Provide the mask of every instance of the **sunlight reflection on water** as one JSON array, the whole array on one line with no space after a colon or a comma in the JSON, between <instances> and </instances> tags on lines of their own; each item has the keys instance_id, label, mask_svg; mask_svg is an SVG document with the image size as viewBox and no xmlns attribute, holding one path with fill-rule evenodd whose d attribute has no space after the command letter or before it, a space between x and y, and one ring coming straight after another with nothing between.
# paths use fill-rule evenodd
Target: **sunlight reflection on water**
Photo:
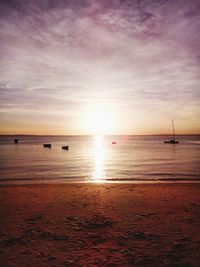
<instances>
[{"instance_id":1,"label":"sunlight reflection on water","mask_svg":"<svg viewBox=\"0 0 200 267\"><path fill-rule=\"evenodd\" d=\"M103 141L104 141L104 137L102 136L94 136L94 171L92 177L92 179L96 182L101 182L105 176L104 169L105 153L105 149Z\"/></svg>"}]
</instances>

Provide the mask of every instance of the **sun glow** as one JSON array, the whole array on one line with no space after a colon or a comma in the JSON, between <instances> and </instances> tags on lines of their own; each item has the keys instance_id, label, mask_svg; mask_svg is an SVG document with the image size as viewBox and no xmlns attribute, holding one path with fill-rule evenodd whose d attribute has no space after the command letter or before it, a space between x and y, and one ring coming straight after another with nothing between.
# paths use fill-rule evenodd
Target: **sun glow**
<instances>
[{"instance_id":1,"label":"sun glow","mask_svg":"<svg viewBox=\"0 0 200 267\"><path fill-rule=\"evenodd\" d=\"M91 134L96 135L102 135L109 134L113 132L115 128L115 120L113 114L113 112L109 109L103 106L100 107L96 106L98 107L91 108L87 113L86 119L86 123L87 127Z\"/></svg>"}]
</instances>

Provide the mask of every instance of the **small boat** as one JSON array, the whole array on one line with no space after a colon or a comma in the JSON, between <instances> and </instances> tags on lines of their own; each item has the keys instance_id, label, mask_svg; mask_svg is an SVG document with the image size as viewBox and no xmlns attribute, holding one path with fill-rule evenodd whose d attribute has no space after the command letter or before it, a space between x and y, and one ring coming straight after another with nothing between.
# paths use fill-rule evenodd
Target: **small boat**
<instances>
[{"instance_id":1,"label":"small boat","mask_svg":"<svg viewBox=\"0 0 200 267\"><path fill-rule=\"evenodd\" d=\"M173 135L173 139L163 141L165 142L163 143L174 144L178 144L179 142L180 141L176 140L175 136L174 123L172 119L172 123Z\"/></svg>"},{"instance_id":2,"label":"small boat","mask_svg":"<svg viewBox=\"0 0 200 267\"><path fill-rule=\"evenodd\" d=\"M168 140L164 141L164 143L175 144L179 143L179 141L178 140L170 139L172 140Z\"/></svg>"},{"instance_id":3,"label":"small boat","mask_svg":"<svg viewBox=\"0 0 200 267\"><path fill-rule=\"evenodd\" d=\"M65 150L69 150L69 146L62 146L62 149Z\"/></svg>"},{"instance_id":4,"label":"small boat","mask_svg":"<svg viewBox=\"0 0 200 267\"><path fill-rule=\"evenodd\" d=\"M51 148L51 144L43 144L43 147L47 148Z\"/></svg>"}]
</instances>

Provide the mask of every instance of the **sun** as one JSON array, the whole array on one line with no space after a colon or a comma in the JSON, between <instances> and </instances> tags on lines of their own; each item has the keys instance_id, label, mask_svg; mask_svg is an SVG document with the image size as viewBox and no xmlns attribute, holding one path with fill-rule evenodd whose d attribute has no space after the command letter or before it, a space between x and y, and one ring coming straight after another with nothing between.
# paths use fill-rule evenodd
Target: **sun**
<instances>
[{"instance_id":1,"label":"sun","mask_svg":"<svg viewBox=\"0 0 200 267\"><path fill-rule=\"evenodd\" d=\"M112 112L110 109L103 107L105 106L101 106L99 107L97 106L92 108L87 112L86 121L87 127L90 133L94 135L101 135L110 134L114 129L114 120Z\"/></svg>"}]
</instances>

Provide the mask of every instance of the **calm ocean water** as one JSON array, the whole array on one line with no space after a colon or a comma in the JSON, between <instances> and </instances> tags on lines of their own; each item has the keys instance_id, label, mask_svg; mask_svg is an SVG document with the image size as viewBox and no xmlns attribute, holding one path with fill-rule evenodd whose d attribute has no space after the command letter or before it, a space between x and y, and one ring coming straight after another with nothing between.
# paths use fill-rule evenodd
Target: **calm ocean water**
<instances>
[{"instance_id":1,"label":"calm ocean water","mask_svg":"<svg viewBox=\"0 0 200 267\"><path fill-rule=\"evenodd\" d=\"M100 180L117 181L156 180L200 180L200 136L178 136L180 143L175 145L162 143L168 138L163 136L65 136L19 136L19 144L13 144L14 136L0 136L0 184L11 183L31 183L81 181L96 181ZM43 148L43 143L51 143L53 148ZM62 150L61 145L69 145L69 151ZM116 144L111 143L116 140Z\"/></svg>"}]
</instances>

